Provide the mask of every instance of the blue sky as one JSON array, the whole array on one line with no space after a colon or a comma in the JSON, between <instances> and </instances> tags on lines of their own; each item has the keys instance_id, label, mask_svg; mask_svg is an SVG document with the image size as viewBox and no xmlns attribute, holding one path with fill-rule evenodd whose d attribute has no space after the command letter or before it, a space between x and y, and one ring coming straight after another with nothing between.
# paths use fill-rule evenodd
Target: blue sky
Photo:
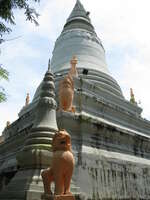
<instances>
[{"instance_id":1,"label":"blue sky","mask_svg":"<svg viewBox=\"0 0 150 200\"><path fill-rule=\"evenodd\" d=\"M117 80L122 89L124 96L129 100L129 91L131 86L133 88L137 102L140 100L143 111L142 116L150 120L150 110L149 101L150 97L149 93L150 81L149 74L150 76L150 31L149 24L150 14L149 10L150 4L149 0L96 0L81 0L86 10L90 11L90 16L93 24L98 35L102 41L106 52L106 58L109 70L114 78ZM31 100L38 85L42 79L47 67L48 60L51 56L55 41L61 32L64 24L72 9L75 3L75 0L41 0L41 3L35 6L40 14L39 22L40 26L37 27L29 22L26 22L22 11L15 10L16 26L12 27L13 31L10 35L6 36L6 40L20 36L18 39L6 42L1 45L1 50L0 61L10 73L10 78L9 82L1 81L0 84L5 87L8 97L7 102L0 104L0 134L4 128L7 120L8 121L12 122L17 119L17 115L25 103L26 93L30 93Z\"/></svg>"}]
</instances>

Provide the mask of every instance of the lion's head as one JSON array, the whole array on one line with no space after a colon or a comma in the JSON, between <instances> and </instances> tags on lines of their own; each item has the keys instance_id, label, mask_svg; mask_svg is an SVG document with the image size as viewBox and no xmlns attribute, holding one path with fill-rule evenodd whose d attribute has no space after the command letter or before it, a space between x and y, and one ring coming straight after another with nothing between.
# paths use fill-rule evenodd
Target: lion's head
<instances>
[{"instance_id":1,"label":"lion's head","mask_svg":"<svg viewBox=\"0 0 150 200\"><path fill-rule=\"evenodd\" d=\"M61 129L63 130L59 130L54 136L52 141L52 145L53 151L71 151L71 139L70 135L65 131L67 130Z\"/></svg>"}]
</instances>

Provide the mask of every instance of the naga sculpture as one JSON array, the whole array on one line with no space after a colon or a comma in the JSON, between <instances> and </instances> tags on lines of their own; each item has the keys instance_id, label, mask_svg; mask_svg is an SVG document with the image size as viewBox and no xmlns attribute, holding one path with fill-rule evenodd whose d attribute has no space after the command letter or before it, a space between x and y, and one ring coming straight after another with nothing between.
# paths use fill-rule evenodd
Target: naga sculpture
<instances>
[{"instance_id":1,"label":"naga sculpture","mask_svg":"<svg viewBox=\"0 0 150 200\"><path fill-rule=\"evenodd\" d=\"M44 196L49 198L52 194L51 187L51 183L54 182L55 186L54 195L67 195L72 196L70 191L70 187L71 179L73 171L74 165L74 158L71 149L71 138L69 134L64 130L59 130L54 136L52 142L52 146L53 154L51 168L44 170L43 171L41 174L43 180L44 188L44 192L45 192Z\"/></svg>"},{"instance_id":2,"label":"naga sculpture","mask_svg":"<svg viewBox=\"0 0 150 200\"><path fill-rule=\"evenodd\" d=\"M69 72L60 83L59 86L59 105L60 109L61 109L65 111L71 112L75 112L75 109L72 104L73 104L74 90L74 84L73 77L77 77L78 75L78 73L76 67L77 62L77 58L74 56L70 62L71 64L71 68Z\"/></svg>"},{"instance_id":3,"label":"naga sculpture","mask_svg":"<svg viewBox=\"0 0 150 200\"><path fill-rule=\"evenodd\" d=\"M134 89L130 88L130 102L134 104L137 104L135 100L135 96L134 95L133 90Z\"/></svg>"},{"instance_id":4,"label":"naga sculpture","mask_svg":"<svg viewBox=\"0 0 150 200\"><path fill-rule=\"evenodd\" d=\"M9 128L10 124L10 121L7 121L6 124L6 128Z\"/></svg>"},{"instance_id":5,"label":"naga sculpture","mask_svg":"<svg viewBox=\"0 0 150 200\"><path fill-rule=\"evenodd\" d=\"M28 92L27 94L25 104L25 106L29 105L30 97Z\"/></svg>"}]
</instances>

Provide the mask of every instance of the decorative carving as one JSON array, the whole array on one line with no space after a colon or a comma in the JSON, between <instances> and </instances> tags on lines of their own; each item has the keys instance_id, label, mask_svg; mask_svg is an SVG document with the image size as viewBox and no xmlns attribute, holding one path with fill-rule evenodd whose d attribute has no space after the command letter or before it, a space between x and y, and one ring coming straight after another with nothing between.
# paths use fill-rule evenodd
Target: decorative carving
<instances>
[{"instance_id":1,"label":"decorative carving","mask_svg":"<svg viewBox=\"0 0 150 200\"><path fill-rule=\"evenodd\" d=\"M71 64L71 68L69 72L61 82L60 81L59 88L59 105L60 109L65 110L63 111L75 112L75 109L72 104L73 103L74 91L74 86L73 77L77 77L78 75L78 73L76 67L77 62L77 58L74 56L70 62Z\"/></svg>"},{"instance_id":2,"label":"decorative carving","mask_svg":"<svg viewBox=\"0 0 150 200\"><path fill-rule=\"evenodd\" d=\"M7 129L10 125L10 121L7 121L6 123L6 127Z\"/></svg>"},{"instance_id":3,"label":"decorative carving","mask_svg":"<svg viewBox=\"0 0 150 200\"><path fill-rule=\"evenodd\" d=\"M41 98L39 102L39 106L47 105L50 107L48 108L56 109L57 108L57 104L55 100L51 97L47 98L49 97L45 97Z\"/></svg>"},{"instance_id":4,"label":"decorative carving","mask_svg":"<svg viewBox=\"0 0 150 200\"><path fill-rule=\"evenodd\" d=\"M25 106L29 105L30 97L28 92L26 98Z\"/></svg>"},{"instance_id":5,"label":"decorative carving","mask_svg":"<svg viewBox=\"0 0 150 200\"><path fill-rule=\"evenodd\" d=\"M73 171L74 165L74 159L71 148L71 138L69 134L64 130L59 130L54 136L52 142L52 146L53 154L51 168L46 169L42 171L41 175L43 180L44 188L44 196L45 198L51 196L52 194L51 187L51 183L54 182L55 186L54 196L55 195L68 195L72 196L71 192L70 191L70 187L71 179Z\"/></svg>"},{"instance_id":6,"label":"decorative carving","mask_svg":"<svg viewBox=\"0 0 150 200\"><path fill-rule=\"evenodd\" d=\"M97 43L98 44L100 44L102 48L104 48L100 39L95 35L93 37L93 34L85 30L79 30L73 31L75 30L69 30L69 31L62 33L61 37L57 39L57 41L56 45L60 44L58 43L66 39L71 39L69 38L73 39L73 37L76 37L77 39L77 37L86 39Z\"/></svg>"}]
</instances>

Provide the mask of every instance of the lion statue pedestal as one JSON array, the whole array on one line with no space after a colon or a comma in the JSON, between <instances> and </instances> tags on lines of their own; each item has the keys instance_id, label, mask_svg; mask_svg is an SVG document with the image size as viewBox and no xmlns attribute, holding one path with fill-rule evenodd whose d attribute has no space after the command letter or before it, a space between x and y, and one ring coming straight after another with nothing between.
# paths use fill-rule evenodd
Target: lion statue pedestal
<instances>
[{"instance_id":1,"label":"lion statue pedestal","mask_svg":"<svg viewBox=\"0 0 150 200\"><path fill-rule=\"evenodd\" d=\"M42 195L42 196L41 200L75 200L75 198L71 195L53 195L55 196L51 195L44 195L46 194Z\"/></svg>"},{"instance_id":2,"label":"lion statue pedestal","mask_svg":"<svg viewBox=\"0 0 150 200\"><path fill-rule=\"evenodd\" d=\"M41 175L43 180L44 188L44 195L42 195L42 199L49 200L51 199L56 200L74 200L74 196L73 198L71 191L70 193L70 185L73 171L74 167L74 159L71 148L71 138L69 134L64 130L60 130L55 134L53 138L52 143L53 154L51 167L42 171ZM55 185L54 194L52 194L51 188L51 184L53 181Z\"/></svg>"}]
</instances>

